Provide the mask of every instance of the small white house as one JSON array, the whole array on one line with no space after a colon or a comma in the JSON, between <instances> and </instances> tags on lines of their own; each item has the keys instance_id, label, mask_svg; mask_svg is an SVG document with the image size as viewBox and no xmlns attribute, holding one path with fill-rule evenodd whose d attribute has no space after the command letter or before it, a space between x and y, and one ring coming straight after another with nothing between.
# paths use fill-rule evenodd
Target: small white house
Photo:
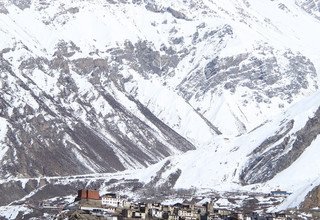
<instances>
[{"instance_id":1,"label":"small white house","mask_svg":"<svg viewBox=\"0 0 320 220\"><path fill-rule=\"evenodd\" d=\"M109 193L101 197L101 199L102 205L116 207L123 207L124 203L124 200L120 198L120 197L113 193Z\"/></svg>"},{"instance_id":2,"label":"small white house","mask_svg":"<svg viewBox=\"0 0 320 220\"><path fill-rule=\"evenodd\" d=\"M149 209L149 214L153 217L161 219L163 218L163 212L164 211L160 210L153 208L154 209Z\"/></svg>"}]
</instances>

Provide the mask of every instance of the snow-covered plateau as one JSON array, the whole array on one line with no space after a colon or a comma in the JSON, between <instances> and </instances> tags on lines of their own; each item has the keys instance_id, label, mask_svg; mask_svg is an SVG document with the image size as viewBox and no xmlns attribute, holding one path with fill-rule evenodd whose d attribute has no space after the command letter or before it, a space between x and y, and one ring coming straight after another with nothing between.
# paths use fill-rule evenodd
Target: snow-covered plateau
<instances>
[{"instance_id":1,"label":"snow-covered plateau","mask_svg":"<svg viewBox=\"0 0 320 220\"><path fill-rule=\"evenodd\" d=\"M268 210L280 210L307 206L304 199L308 198L308 208L320 207L320 200L309 200L320 184L320 93L319 89L320 65L320 1L315 0L92 0L0 0L0 215L12 220L20 214L11 210L19 209L26 214L31 214L31 208L21 205L27 201L37 201L73 195L81 187L97 187L103 192L117 190L133 197L149 194L142 189L196 190L200 194L211 193L267 193L279 189L292 193L286 199Z\"/></svg>"}]
</instances>

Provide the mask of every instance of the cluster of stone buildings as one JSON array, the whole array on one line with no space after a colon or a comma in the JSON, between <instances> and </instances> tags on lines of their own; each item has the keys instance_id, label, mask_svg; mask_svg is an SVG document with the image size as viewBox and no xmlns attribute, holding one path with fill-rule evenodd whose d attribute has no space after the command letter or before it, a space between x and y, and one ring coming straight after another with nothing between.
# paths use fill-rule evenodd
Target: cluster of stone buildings
<instances>
[{"instance_id":1,"label":"cluster of stone buildings","mask_svg":"<svg viewBox=\"0 0 320 220\"><path fill-rule=\"evenodd\" d=\"M133 203L113 193L110 193L100 196L98 191L85 189L78 191L78 196L76 199L79 209L91 214L110 220L127 219L156 219L179 220L203 220L226 219L252 220L256 219L267 220L287 220L292 219L283 213L278 213L259 215L256 213L250 213L246 214L222 208L215 208L211 202L207 202L201 205L189 203L177 203L173 205L165 205L158 203Z\"/></svg>"}]
</instances>

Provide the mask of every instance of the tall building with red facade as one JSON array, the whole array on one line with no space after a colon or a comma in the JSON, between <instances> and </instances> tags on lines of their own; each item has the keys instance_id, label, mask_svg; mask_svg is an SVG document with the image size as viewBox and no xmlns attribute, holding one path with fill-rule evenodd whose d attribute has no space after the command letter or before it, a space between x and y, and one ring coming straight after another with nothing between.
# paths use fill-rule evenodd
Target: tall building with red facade
<instances>
[{"instance_id":1,"label":"tall building with red facade","mask_svg":"<svg viewBox=\"0 0 320 220\"><path fill-rule=\"evenodd\" d=\"M99 200L101 199L99 193L100 192L96 190L82 189L83 190L78 190L78 197L75 199L78 200L76 201L85 199L90 200Z\"/></svg>"}]
</instances>

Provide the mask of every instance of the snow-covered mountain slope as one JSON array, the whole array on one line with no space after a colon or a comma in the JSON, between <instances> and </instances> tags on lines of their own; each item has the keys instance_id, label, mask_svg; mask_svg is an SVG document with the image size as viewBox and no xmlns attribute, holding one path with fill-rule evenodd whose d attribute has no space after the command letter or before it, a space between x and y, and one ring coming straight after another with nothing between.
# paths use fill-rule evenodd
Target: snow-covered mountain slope
<instances>
[{"instance_id":1,"label":"snow-covered mountain slope","mask_svg":"<svg viewBox=\"0 0 320 220\"><path fill-rule=\"evenodd\" d=\"M153 74L160 70L154 60L146 61L150 55L155 57L160 53L152 50L154 39L144 40L139 32L144 29L144 22L121 38L124 26L130 27L131 17L117 18L120 16L113 12L116 6L134 13L143 12L153 13L139 5L106 4L98 10L101 5L85 1L76 2L67 9L58 1L48 3L47 8L43 6L44 2L35 1L27 5L17 7L9 3L2 4L6 11L1 16L3 47L1 54L2 81L2 116L9 124L1 126L7 131L7 136L3 138L2 177L21 175L35 176L40 175L64 175L72 173L111 171L144 166L158 161L164 157L195 148L184 137L198 147L210 143L218 130L208 122L181 97L168 89L157 79L152 80ZM166 101L160 102L160 98L172 97L171 109ZM158 105L150 107L151 99ZM45 155L50 154L55 156L46 159ZM140 90L134 86L138 81ZM126 66L118 62L129 62ZM190 130L190 124L197 125ZM93 24L98 25L89 31ZM45 163L37 158L44 158ZM65 166L73 168L64 170ZM206 138L199 138L204 134ZM135 96L134 92L140 94Z\"/></svg>"},{"instance_id":2,"label":"snow-covered mountain slope","mask_svg":"<svg viewBox=\"0 0 320 220\"><path fill-rule=\"evenodd\" d=\"M137 178L143 182L151 182L157 187L169 186L177 189L184 188L214 189L220 191L255 191L268 193L273 190L281 189L291 193L287 200L276 209L280 210L298 206L310 190L314 187L320 184L319 171L320 173L320 163L317 159L319 152L319 121L320 95L318 91L317 93L300 101L285 112L273 117L262 126L240 137L216 139L216 144L206 148L198 149L194 151L190 151L182 155L171 157L157 164L151 166L144 171L133 174L132 178Z\"/></svg>"},{"instance_id":3,"label":"snow-covered mountain slope","mask_svg":"<svg viewBox=\"0 0 320 220\"><path fill-rule=\"evenodd\" d=\"M183 117L186 112L180 112L175 119L170 113L173 109L178 110L185 101L209 122L210 127L223 133L233 135L245 133L265 121L271 107L277 113L302 96L309 94L317 88L316 75L319 48L313 44L319 35L318 30L319 23L293 3L286 3L287 11L278 5L284 3L267 1L263 3L236 1L229 1L222 3L213 1L183 2L160 1L144 3L137 1L135 3L78 1L66 5L59 1L48 2L44 1L33 1L26 5L14 7L8 3L3 5L9 13L2 15L4 38L13 46L19 41L35 54L49 58L60 48L65 56L72 60L80 57L107 58L115 73L130 77L130 84L125 87L136 96L167 124L183 136L189 134L190 140L199 141L199 137L193 132L185 131L190 117ZM155 103L163 96L167 97L168 92L174 96L176 92L184 98L172 103L175 107L168 109L166 103ZM154 95L149 90L155 83L149 83L150 76L157 83L168 85L160 88L160 97ZM206 130L206 137L210 136L210 129L205 128L208 124L201 123L199 118L198 123L202 131ZM140 86L141 74L151 86ZM20 59L21 53L16 58L6 55L12 59ZM230 123L224 123L226 115ZM144 19L140 19L139 14L144 14Z\"/></svg>"},{"instance_id":4,"label":"snow-covered mountain slope","mask_svg":"<svg viewBox=\"0 0 320 220\"><path fill-rule=\"evenodd\" d=\"M311 157L316 157L319 150L317 146L318 140L319 115L320 98L319 93L313 94L313 96L306 98L293 106L287 111L272 118L262 126L242 136L233 138L216 138L216 144L205 149L200 149L188 152L177 157L169 158L170 164L167 164L166 170L163 174L164 179L171 173L179 169L182 171L181 175L176 184L176 188L187 188L193 185L205 188L215 187L225 187L226 182L244 185L255 183L264 183L271 179L279 180L279 177L285 173L295 171L297 175L291 175L287 174L284 178L288 178L306 181L305 184L309 183L311 179L318 178L319 170L319 162ZM310 163L310 172L299 175L297 174ZM287 181L294 185L303 185L293 181ZM278 184L285 183L286 181L278 181ZM202 172L195 172L197 170Z\"/></svg>"},{"instance_id":5,"label":"snow-covered mountain slope","mask_svg":"<svg viewBox=\"0 0 320 220\"><path fill-rule=\"evenodd\" d=\"M210 190L234 192L261 192L268 193L273 190L280 189L292 193L284 202L277 207L273 207L270 211L281 210L298 206L312 189L320 184L319 172L320 168L320 163L317 159L319 152L319 125L320 91L311 96L304 98L284 112L272 117L261 126L241 136L228 138L221 136L215 138L215 144L187 152L181 155L171 156L164 160L147 168L140 169L111 174L101 174L73 177L61 177L46 178L42 181L49 181L44 185L49 188L52 181L56 188L65 186L70 187L81 179L93 183L97 182L103 191L116 180L126 179L133 182L132 187L171 189L184 189L197 188L201 192L209 192ZM18 188L27 183L28 187L24 186L25 190L30 188L34 190L33 181L41 181L37 179L19 179L15 178L2 182L3 188L9 188L16 184ZM21 194L26 195L22 188Z\"/></svg>"},{"instance_id":6,"label":"snow-covered mountain slope","mask_svg":"<svg viewBox=\"0 0 320 220\"><path fill-rule=\"evenodd\" d=\"M63 71L58 67L54 70L55 61L37 60L30 59L28 71L16 74L9 64L3 67L2 75L5 81L1 91L2 101L2 120L6 122L1 127L6 130L6 135L2 135L3 144L1 173L3 177L15 176L66 175L71 173L78 174L91 172L112 171L141 167L154 163L167 156L180 153L194 148L192 144L187 141L163 123L134 99L127 96L118 90L112 81L104 87L100 84L96 84L90 79L79 74L80 69ZM92 63L102 61L89 59L80 61ZM63 64L67 68L72 65L68 60ZM52 85L54 90L45 85L41 89L42 83Z\"/></svg>"},{"instance_id":7,"label":"snow-covered mountain slope","mask_svg":"<svg viewBox=\"0 0 320 220\"><path fill-rule=\"evenodd\" d=\"M242 184L249 188L254 184L272 184L267 189L280 186L289 190L288 182L284 180L287 174L299 169L316 149L318 134L318 83L320 67L320 46L317 42L320 36L320 22L317 18L317 1L261 0L189 0L155 0L151 1L133 0L112 0L102 1L84 0L66 1L32 0L27 1L7 0L0 3L0 148L1 178L51 176L115 171L140 168L155 164L142 173L149 179L158 172L160 181L150 181L158 185L165 184L169 176L171 187L195 187L224 189L239 188ZM295 186L305 184L296 179ZM311 179L316 175L314 169L310 174Z\"/></svg>"}]
</instances>

